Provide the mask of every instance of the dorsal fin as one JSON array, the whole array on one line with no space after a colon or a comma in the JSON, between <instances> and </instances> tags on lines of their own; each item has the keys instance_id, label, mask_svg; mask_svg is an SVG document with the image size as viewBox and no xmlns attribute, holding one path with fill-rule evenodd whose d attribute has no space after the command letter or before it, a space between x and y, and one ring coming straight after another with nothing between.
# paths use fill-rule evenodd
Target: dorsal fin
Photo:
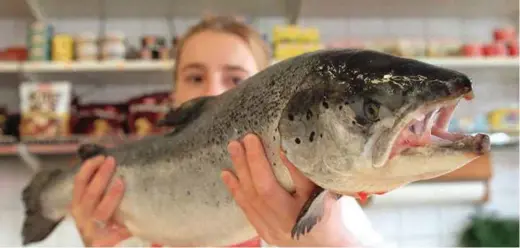
<instances>
[{"instance_id":1,"label":"dorsal fin","mask_svg":"<svg viewBox=\"0 0 520 248\"><path fill-rule=\"evenodd\" d=\"M107 155L107 151L105 147L104 146L92 143L87 143L80 145L78 149L77 148L77 153L81 161L82 162L83 162L98 155Z\"/></svg>"},{"instance_id":2,"label":"dorsal fin","mask_svg":"<svg viewBox=\"0 0 520 248\"><path fill-rule=\"evenodd\" d=\"M166 114L164 118L158 121L157 126L174 127L174 132L178 132L179 130L187 125L200 116L200 114L204 111L206 102L215 96L205 96L203 97L199 97L188 101L182 104L178 108L173 108Z\"/></svg>"}]
</instances>

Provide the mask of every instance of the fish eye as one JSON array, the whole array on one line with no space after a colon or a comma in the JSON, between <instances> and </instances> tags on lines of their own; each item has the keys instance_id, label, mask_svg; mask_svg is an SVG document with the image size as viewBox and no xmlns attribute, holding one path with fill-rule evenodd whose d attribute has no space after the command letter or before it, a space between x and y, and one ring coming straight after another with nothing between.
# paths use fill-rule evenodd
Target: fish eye
<instances>
[{"instance_id":1,"label":"fish eye","mask_svg":"<svg viewBox=\"0 0 520 248\"><path fill-rule=\"evenodd\" d=\"M373 121L377 121L379 118L379 114L380 106L382 106L378 103L370 100L366 101L364 103L363 110L364 108L364 113L368 120Z\"/></svg>"}]
</instances>

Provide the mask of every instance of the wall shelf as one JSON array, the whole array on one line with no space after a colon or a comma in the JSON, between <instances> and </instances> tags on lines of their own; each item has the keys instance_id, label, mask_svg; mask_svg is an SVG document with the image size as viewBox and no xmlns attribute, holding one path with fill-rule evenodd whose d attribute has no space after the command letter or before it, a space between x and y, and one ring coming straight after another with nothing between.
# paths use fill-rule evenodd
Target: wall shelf
<instances>
[{"instance_id":1,"label":"wall shelf","mask_svg":"<svg viewBox=\"0 0 520 248\"><path fill-rule=\"evenodd\" d=\"M487 68L502 68L519 69L519 57L483 57L479 58L467 57L446 57L442 58L426 57L418 57L414 59L416 59L428 63L440 66L460 69L461 68L472 68L476 69ZM272 62L276 63L277 61Z\"/></svg>"},{"instance_id":2,"label":"wall shelf","mask_svg":"<svg viewBox=\"0 0 520 248\"><path fill-rule=\"evenodd\" d=\"M124 61L64 62L0 62L0 73L12 73L16 72L29 73L62 72L64 73L84 71L82 72L131 71L172 71L175 61L173 60L158 61L138 60L126 60ZM441 66L456 68L473 68L477 69L484 68L504 68L517 69L519 65L518 57L496 58L468 58L463 57L459 58L415 58L425 62ZM279 61L273 61L274 64Z\"/></svg>"},{"instance_id":3,"label":"wall shelf","mask_svg":"<svg viewBox=\"0 0 520 248\"><path fill-rule=\"evenodd\" d=\"M18 72L20 68L20 64L16 62L4 61L0 61L0 73L14 73Z\"/></svg>"},{"instance_id":4,"label":"wall shelf","mask_svg":"<svg viewBox=\"0 0 520 248\"><path fill-rule=\"evenodd\" d=\"M123 61L103 61L81 62L27 62L21 63L21 70L24 72L29 72L33 73L40 72L66 72L89 71L93 72L98 71L151 71L172 70L174 63L172 60L164 61L134 60L127 60Z\"/></svg>"}]
</instances>

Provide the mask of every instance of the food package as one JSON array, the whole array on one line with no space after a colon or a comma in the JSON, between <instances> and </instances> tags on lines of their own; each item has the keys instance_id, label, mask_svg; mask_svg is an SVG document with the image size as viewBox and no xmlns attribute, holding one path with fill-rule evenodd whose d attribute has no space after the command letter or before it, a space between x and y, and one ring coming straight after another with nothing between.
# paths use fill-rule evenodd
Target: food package
<instances>
[{"instance_id":1,"label":"food package","mask_svg":"<svg viewBox=\"0 0 520 248\"><path fill-rule=\"evenodd\" d=\"M87 32L79 35L75 38L75 56L78 61L93 61L98 59L100 52L99 53L98 38L94 33Z\"/></svg>"},{"instance_id":2,"label":"food package","mask_svg":"<svg viewBox=\"0 0 520 248\"><path fill-rule=\"evenodd\" d=\"M0 106L0 139L4 136L6 135L6 124L8 116L7 109L5 106Z\"/></svg>"},{"instance_id":3,"label":"food package","mask_svg":"<svg viewBox=\"0 0 520 248\"><path fill-rule=\"evenodd\" d=\"M163 37L149 36L145 36L141 38L141 58L147 60L158 60L156 59L166 60L170 58L171 52L166 43L166 39Z\"/></svg>"},{"instance_id":4,"label":"food package","mask_svg":"<svg viewBox=\"0 0 520 248\"><path fill-rule=\"evenodd\" d=\"M3 136L5 133L5 124L7 120L7 108L4 106L0 105L0 136Z\"/></svg>"},{"instance_id":5,"label":"food package","mask_svg":"<svg viewBox=\"0 0 520 248\"><path fill-rule=\"evenodd\" d=\"M20 85L21 113L20 134L22 140L45 139L49 139L61 137L65 137L70 135L70 126L69 126L71 98L71 85L69 82L62 81L58 82L25 82Z\"/></svg>"},{"instance_id":6,"label":"food package","mask_svg":"<svg viewBox=\"0 0 520 248\"><path fill-rule=\"evenodd\" d=\"M122 104L113 104L96 103L92 104L78 105L77 120L74 130L76 134L83 136L94 137L98 138L110 136L119 136L124 135L125 131L126 109L126 105Z\"/></svg>"},{"instance_id":7,"label":"food package","mask_svg":"<svg viewBox=\"0 0 520 248\"><path fill-rule=\"evenodd\" d=\"M140 137L153 134L160 133L167 130L167 128L157 127L156 123L163 118L168 111L171 104L170 92L158 92L137 97L128 101L128 122L129 132L132 134Z\"/></svg>"},{"instance_id":8,"label":"food package","mask_svg":"<svg viewBox=\"0 0 520 248\"><path fill-rule=\"evenodd\" d=\"M49 24L42 22L35 22L30 25L29 30L27 37L28 51L29 60L34 61L49 61L51 58L51 44L52 38L54 34L54 28Z\"/></svg>"},{"instance_id":9,"label":"food package","mask_svg":"<svg viewBox=\"0 0 520 248\"><path fill-rule=\"evenodd\" d=\"M9 132L8 121L9 116L8 113L6 106L4 106L0 105L0 144L11 144L16 142L16 138L8 133Z\"/></svg>"},{"instance_id":10,"label":"food package","mask_svg":"<svg viewBox=\"0 0 520 248\"><path fill-rule=\"evenodd\" d=\"M102 52L102 60L124 60L126 57L127 48L126 45L126 39L124 34L119 32L112 32L108 34L103 40L101 54Z\"/></svg>"},{"instance_id":11,"label":"food package","mask_svg":"<svg viewBox=\"0 0 520 248\"><path fill-rule=\"evenodd\" d=\"M69 35L63 34L58 34L60 35L55 35L52 40L52 60L54 61L65 62L69 62L73 60L74 59L73 54L74 56L74 44L73 37Z\"/></svg>"},{"instance_id":12,"label":"food package","mask_svg":"<svg viewBox=\"0 0 520 248\"><path fill-rule=\"evenodd\" d=\"M287 42L310 43L316 43L320 42L320 34L319 29L312 27L303 27L295 25L276 25L273 30L273 43L276 44Z\"/></svg>"},{"instance_id":13,"label":"food package","mask_svg":"<svg viewBox=\"0 0 520 248\"><path fill-rule=\"evenodd\" d=\"M475 43L472 43L468 44L464 44L461 48L461 55L467 57L478 57L482 56L483 48L482 49L483 45L481 44Z\"/></svg>"},{"instance_id":14,"label":"food package","mask_svg":"<svg viewBox=\"0 0 520 248\"><path fill-rule=\"evenodd\" d=\"M509 42L517 39L517 34L516 29L512 26L507 26L500 28L496 28L493 32L493 40L496 42Z\"/></svg>"}]
</instances>

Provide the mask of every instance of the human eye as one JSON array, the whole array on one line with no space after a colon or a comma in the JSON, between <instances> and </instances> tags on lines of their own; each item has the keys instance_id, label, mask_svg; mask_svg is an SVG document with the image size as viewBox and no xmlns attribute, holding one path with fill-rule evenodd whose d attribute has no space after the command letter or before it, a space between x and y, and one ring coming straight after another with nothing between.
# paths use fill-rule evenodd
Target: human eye
<instances>
[{"instance_id":1,"label":"human eye","mask_svg":"<svg viewBox=\"0 0 520 248\"><path fill-rule=\"evenodd\" d=\"M189 82L187 83L199 84L203 83L204 78L202 73L189 73L184 77L184 81Z\"/></svg>"},{"instance_id":2,"label":"human eye","mask_svg":"<svg viewBox=\"0 0 520 248\"><path fill-rule=\"evenodd\" d=\"M231 76L231 82L236 85L240 84L244 79L244 77L237 76L233 76L232 78Z\"/></svg>"},{"instance_id":3,"label":"human eye","mask_svg":"<svg viewBox=\"0 0 520 248\"><path fill-rule=\"evenodd\" d=\"M227 84L231 86L235 86L243 82L247 77L248 76L244 74L246 73L229 73L229 74L225 76L226 85Z\"/></svg>"}]
</instances>

